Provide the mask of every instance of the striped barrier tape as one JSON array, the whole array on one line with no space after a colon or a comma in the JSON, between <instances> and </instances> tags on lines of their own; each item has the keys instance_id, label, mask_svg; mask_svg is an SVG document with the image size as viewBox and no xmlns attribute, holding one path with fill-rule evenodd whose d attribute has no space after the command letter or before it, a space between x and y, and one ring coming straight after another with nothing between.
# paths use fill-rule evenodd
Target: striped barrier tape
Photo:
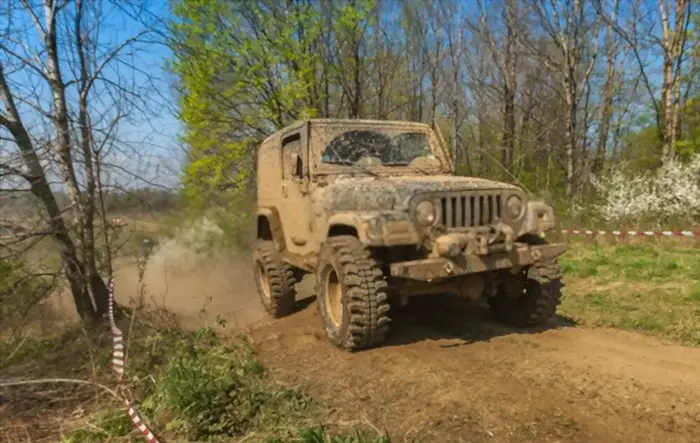
<instances>
[{"instance_id":1,"label":"striped barrier tape","mask_svg":"<svg viewBox=\"0 0 700 443\"><path fill-rule=\"evenodd\" d=\"M573 229L567 229L559 231L564 234L583 235L593 236L597 235L628 236L646 236L653 237L651 236L662 237L662 236L669 237L700 237L700 230L665 231L607 231L599 230Z\"/></svg>"},{"instance_id":2,"label":"striped barrier tape","mask_svg":"<svg viewBox=\"0 0 700 443\"><path fill-rule=\"evenodd\" d=\"M117 378L117 388L116 392L120 395L121 399L126 407L130 418L135 428L141 432L149 443L160 443L158 439L141 418L126 395L126 387L123 383L123 379L125 370L125 364L124 360L125 352L123 333L116 324L114 312L114 284L113 277L110 275L108 284L109 294L109 317L113 338L112 366Z\"/></svg>"}]
</instances>

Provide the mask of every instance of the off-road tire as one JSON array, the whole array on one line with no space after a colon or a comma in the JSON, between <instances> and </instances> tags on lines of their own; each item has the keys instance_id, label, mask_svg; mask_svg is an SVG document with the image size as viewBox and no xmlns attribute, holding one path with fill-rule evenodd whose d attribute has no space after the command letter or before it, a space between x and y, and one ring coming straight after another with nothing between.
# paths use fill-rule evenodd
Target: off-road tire
<instances>
[{"instance_id":1,"label":"off-road tire","mask_svg":"<svg viewBox=\"0 0 700 443\"><path fill-rule=\"evenodd\" d=\"M524 289L523 294L516 298L507 295L503 286L498 287L495 295L487 299L491 310L496 318L506 325L523 328L537 326L545 323L555 312L561 300L563 285L561 279L562 275L560 265L557 259L553 259L534 264L525 273ZM515 275L509 278L523 278L523 277Z\"/></svg>"},{"instance_id":2,"label":"off-road tire","mask_svg":"<svg viewBox=\"0 0 700 443\"><path fill-rule=\"evenodd\" d=\"M321 248L316 271L316 291L319 309L329 340L336 346L349 351L355 351L376 346L384 342L389 328L390 319L387 315L390 309L386 291L387 283L380 264L372 258L370 249L365 248L354 236L336 236L328 239ZM334 276L341 291L342 312L339 319L333 320L335 316L327 302L326 283L330 275Z\"/></svg>"},{"instance_id":3,"label":"off-road tire","mask_svg":"<svg viewBox=\"0 0 700 443\"><path fill-rule=\"evenodd\" d=\"M256 242L254 253L254 274L261 302L266 311L275 318L283 317L294 312L296 308L296 290L295 286L297 282L293 268L282 260L272 241L261 241ZM262 273L267 279L260 279Z\"/></svg>"}]
</instances>

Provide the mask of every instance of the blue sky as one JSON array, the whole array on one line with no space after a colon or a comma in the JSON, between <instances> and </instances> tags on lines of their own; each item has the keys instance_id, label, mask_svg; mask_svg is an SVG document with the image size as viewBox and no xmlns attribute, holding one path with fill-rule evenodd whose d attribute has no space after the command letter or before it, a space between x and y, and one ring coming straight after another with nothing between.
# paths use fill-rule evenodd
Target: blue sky
<instances>
[{"instance_id":1,"label":"blue sky","mask_svg":"<svg viewBox=\"0 0 700 443\"><path fill-rule=\"evenodd\" d=\"M132 75L141 95L148 98L153 112L147 119L143 118L123 128L121 134L132 145L139 146L142 150L129 155L129 150L125 149L123 153L125 164L135 175L144 176L146 181L169 186L176 186L180 179L179 172L182 151L177 139L182 127L176 115L177 100L171 89L173 79L165 68L165 63L171 56L170 49L154 36L156 42L139 45L140 51L135 58L134 69L127 69L126 75ZM128 16L135 11L120 12L117 8L112 8L108 14L109 31L116 40L123 40L140 32L143 28L139 20L151 22L156 19L164 22L169 20L168 0L147 0L148 13L143 13L138 21ZM117 75L116 69L110 75Z\"/></svg>"},{"instance_id":2,"label":"blue sky","mask_svg":"<svg viewBox=\"0 0 700 443\"><path fill-rule=\"evenodd\" d=\"M172 79L164 68L166 60L171 56L169 49L162 43L162 35L150 34L149 40L131 45L121 53L122 61L110 63L102 72L104 80L95 83L91 102L96 111L93 115L93 125L100 115L106 115L110 121L116 113L110 94L118 90L110 83L117 83L134 91L139 108L149 110L147 116L134 111L133 118L123 120L118 129L120 143L111 150L108 162L117 165L110 174L109 182L117 181L122 185L142 186L147 182L168 186L177 186L182 151L177 138L181 125L175 114L177 101L171 90ZM126 9L125 2L105 0L100 20L97 53L98 64L111 50L154 24L163 24L169 15L167 0L148 0L141 2L148 7L144 10ZM48 134L46 122L32 106L40 105L44 111L51 112L50 91L44 79L31 69L19 63L17 58L0 51L0 58L13 94L17 97L27 97L31 103L16 100L25 125L32 135ZM0 12L0 43L17 55L34 60L33 65L39 67L45 60L40 33L31 17L17 0L9 0L7 14ZM59 48L63 81L70 82L75 76L74 64L75 56L74 42L67 40L63 29L59 29ZM74 13L73 5L59 13L58 25L73 25L71 18ZM0 139L0 155L17 149L14 145ZM78 90L73 86L68 89L69 103L75 104ZM34 10L43 26L45 22L42 8L38 7ZM8 138L9 134L0 130L0 137ZM143 181L136 180L135 176L144 177Z\"/></svg>"}]
</instances>

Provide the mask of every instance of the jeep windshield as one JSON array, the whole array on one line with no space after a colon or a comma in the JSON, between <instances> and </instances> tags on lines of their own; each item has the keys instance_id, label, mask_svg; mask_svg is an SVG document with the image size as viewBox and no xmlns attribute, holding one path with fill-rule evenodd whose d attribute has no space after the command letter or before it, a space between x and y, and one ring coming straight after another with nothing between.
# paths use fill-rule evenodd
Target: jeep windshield
<instances>
[{"instance_id":1,"label":"jeep windshield","mask_svg":"<svg viewBox=\"0 0 700 443\"><path fill-rule=\"evenodd\" d=\"M420 132L405 132L391 135L377 130L349 130L336 135L326 144L321 157L322 163L344 165L355 165L361 158L370 157L378 160L382 166L407 166L414 160L420 157L435 157L431 150L427 134Z\"/></svg>"}]
</instances>

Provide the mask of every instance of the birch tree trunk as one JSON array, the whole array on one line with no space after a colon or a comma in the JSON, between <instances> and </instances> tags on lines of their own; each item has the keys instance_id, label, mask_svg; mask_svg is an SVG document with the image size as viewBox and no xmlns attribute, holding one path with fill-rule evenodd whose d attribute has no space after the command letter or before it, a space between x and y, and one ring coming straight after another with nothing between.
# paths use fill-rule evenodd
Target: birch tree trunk
<instances>
[{"instance_id":1,"label":"birch tree trunk","mask_svg":"<svg viewBox=\"0 0 700 443\"><path fill-rule=\"evenodd\" d=\"M143 37L152 33L155 29L147 27L120 41L106 43L101 38L106 21L102 3L79 0L68 2L53 0L35 1L11 0L5 35L0 36L0 129L6 144L20 154L24 169L16 175L24 179L47 219L47 227L35 227L36 235L47 235L53 239L61 259L62 271L69 285L77 312L82 319L97 319L108 312L109 292L100 268L101 249L96 239L96 225L101 224L108 242L105 214L99 212L101 178L94 162L102 147L119 139L114 132L121 117L120 106L127 101L132 110L147 100L140 98L135 85L103 75L110 63L133 67L133 61L119 56L129 47L131 58L139 50L133 46ZM67 208L62 208L51 185L58 181L67 191L69 204ZM101 100L96 105L93 92L96 84L100 85ZM17 22L31 25L13 28ZM134 29L144 23L135 20ZM123 7L134 6L128 2L123 2ZM93 121L98 121L98 129L93 126ZM110 265L106 272L111 275Z\"/></svg>"}]
</instances>

